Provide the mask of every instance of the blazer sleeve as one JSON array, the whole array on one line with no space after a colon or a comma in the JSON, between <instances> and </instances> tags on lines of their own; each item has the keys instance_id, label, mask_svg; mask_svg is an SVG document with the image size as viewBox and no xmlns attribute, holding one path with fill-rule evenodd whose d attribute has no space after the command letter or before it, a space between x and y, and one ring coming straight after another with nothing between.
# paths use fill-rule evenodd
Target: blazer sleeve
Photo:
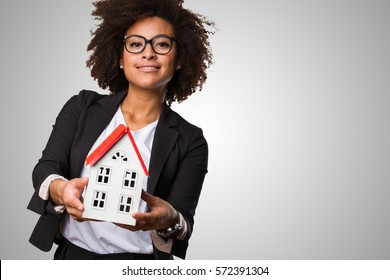
<instances>
[{"instance_id":1,"label":"blazer sleeve","mask_svg":"<svg viewBox=\"0 0 390 280\"><path fill-rule=\"evenodd\" d=\"M208 146L206 141L200 128L196 128L190 139L182 157L169 194L168 200L173 206L177 210L182 214L186 221L188 226L188 233L184 240L173 239L174 241L171 253L180 257L184 258L186 253L186 249L188 245L188 241L192 233L194 222L194 218L195 212L201 192L204 180L207 173L208 157Z\"/></svg>"},{"instance_id":2,"label":"blazer sleeve","mask_svg":"<svg viewBox=\"0 0 390 280\"><path fill-rule=\"evenodd\" d=\"M186 220L190 222L190 234L192 231L193 219L200 195L205 176L207 174L208 154L208 146L201 129L197 127L190 140L187 148L182 159L181 159L170 193L168 197L168 201L172 201L174 207L181 212Z\"/></svg>"},{"instance_id":3,"label":"blazer sleeve","mask_svg":"<svg viewBox=\"0 0 390 280\"><path fill-rule=\"evenodd\" d=\"M39 197L39 190L41 185L48 176L52 174L57 174L69 179L70 161L69 163L70 154L74 137L77 130L81 109L85 95L84 90L78 95L76 95L69 99L67 103L65 104L57 117L50 136L46 146L42 153L42 157L38 161L33 170L32 176L33 186L35 190L33 195L27 208L39 214L44 215L50 214L53 215L58 215L50 201L51 200L45 200Z\"/></svg>"}]
</instances>

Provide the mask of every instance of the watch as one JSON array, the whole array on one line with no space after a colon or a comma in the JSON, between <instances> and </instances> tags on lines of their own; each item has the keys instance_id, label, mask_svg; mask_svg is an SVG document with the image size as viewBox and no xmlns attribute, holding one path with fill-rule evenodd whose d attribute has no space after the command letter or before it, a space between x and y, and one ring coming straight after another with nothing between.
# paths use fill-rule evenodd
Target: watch
<instances>
[{"instance_id":1,"label":"watch","mask_svg":"<svg viewBox=\"0 0 390 280\"><path fill-rule=\"evenodd\" d=\"M164 238L168 238L176 236L182 229L183 227L180 222L181 222L181 219L179 217L179 221L173 226L169 227L165 229L156 230L157 234L161 237Z\"/></svg>"}]
</instances>

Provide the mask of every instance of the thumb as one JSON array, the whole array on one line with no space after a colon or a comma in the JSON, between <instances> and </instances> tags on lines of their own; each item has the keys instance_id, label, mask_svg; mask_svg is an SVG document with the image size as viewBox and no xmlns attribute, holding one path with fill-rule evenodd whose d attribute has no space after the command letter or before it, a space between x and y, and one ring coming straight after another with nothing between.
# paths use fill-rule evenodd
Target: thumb
<instances>
[{"instance_id":1,"label":"thumb","mask_svg":"<svg viewBox=\"0 0 390 280\"><path fill-rule=\"evenodd\" d=\"M88 183L88 178L83 177L85 178L76 178L70 181L69 196L70 194L67 205L78 210L79 211L83 211L83 203L81 202L82 198L81 197L85 187Z\"/></svg>"},{"instance_id":2,"label":"thumb","mask_svg":"<svg viewBox=\"0 0 390 280\"><path fill-rule=\"evenodd\" d=\"M149 204L151 204L156 201L156 197L155 197L152 195L143 190L142 189L141 197L143 200Z\"/></svg>"},{"instance_id":3,"label":"thumb","mask_svg":"<svg viewBox=\"0 0 390 280\"><path fill-rule=\"evenodd\" d=\"M85 177L81 178L79 178L75 180L75 186L78 188L83 188L88 185L89 178Z\"/></svg>"},{"instance_id":4,"label":"thumb","mask_svg":"<svg viewBox=\"0 0 390 280\"><path fill-rule=\"evenodd\" d=\"M74 191L77 196L81 196L81 195L83 192L85 187L87 186L88 182L88 178L84 177L85 178L77 178L72 180L71 182Z\"/></svg>"}]
</instances>

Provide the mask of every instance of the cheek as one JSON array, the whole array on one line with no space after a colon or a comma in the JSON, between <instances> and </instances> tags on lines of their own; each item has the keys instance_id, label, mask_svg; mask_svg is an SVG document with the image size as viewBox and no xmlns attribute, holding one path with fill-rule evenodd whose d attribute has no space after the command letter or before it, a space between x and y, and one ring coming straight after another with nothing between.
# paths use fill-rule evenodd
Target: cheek
<instances>
[{"instance_id":1,"label":"cheek","mask_svg":"<svg viewBox=\"0 0 390 280\"><path fill-rule=\"evenodd\" d=\"M122 60L123 65L127 65L128 66L134 63L132 62L134 59L133 57L128 55L124 55L121 60Z\"/></svg>"},{"instance_id":2,"label":"cheek","mask_svg":"<svg viewBox=\"0 0 390 280\"><path fill-rule=\"evenodd\" d=\"M172 72L172 76L174 74L177 69L176 70L177 66L177 63L174 62L170 65L169 70L171 74Z\"/></svg>"},{"instance_id":3,"label":"cheek","mask_svg":"<svg viewBox=\"0 0 390 280\"><path fill-rule=\"evenodd\" d=\"M175 56L176 57L172 57L167 63L169 66L169 71L174 73L177 70L179 65L177 57Z\"/></svg>"}]
</instances>

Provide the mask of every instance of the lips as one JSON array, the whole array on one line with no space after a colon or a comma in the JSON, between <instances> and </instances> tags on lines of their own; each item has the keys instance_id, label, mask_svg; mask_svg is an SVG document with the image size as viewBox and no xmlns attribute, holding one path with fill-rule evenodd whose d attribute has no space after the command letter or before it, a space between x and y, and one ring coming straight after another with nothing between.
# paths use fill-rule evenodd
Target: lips
<instances>
[{"instance_id":1,"label":"lips","mask_svg":"<svg viewBox=\"0 0 390 280\"><path fill-rule=\"evenodd\" d=\"M136 66L137 69L143 72L155 72L161 69L161 66L159 65L152 65L146 64L148 65L142 65Z\"/></svg>"}]
</instances>

